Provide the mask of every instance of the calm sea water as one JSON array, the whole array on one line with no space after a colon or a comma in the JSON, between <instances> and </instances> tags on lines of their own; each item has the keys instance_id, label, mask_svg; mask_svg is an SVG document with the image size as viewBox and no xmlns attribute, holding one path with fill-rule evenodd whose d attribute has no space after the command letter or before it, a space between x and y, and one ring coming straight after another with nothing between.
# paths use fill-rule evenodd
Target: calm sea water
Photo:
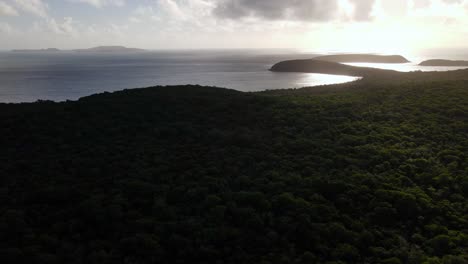
<instances>
[{"instance_id":1,"label":"calm sea water","mask_svg":"<svg viewBox=\"0 0 468 264\"><path fill-rule=\"evenodd\" d=\"M145 87L157 85L172 85L195 84L223 87L244 91L260 91L270 89L295 88L328 84L348 82L357 79L353 77L302 73L274 73L267 70L275 63L287 59L312 58L316 54L279 50L250 50L220 51L194 51L150 52L134 54L81 54L70 52L46 53L26 53L0 52L0 102L29 102L41 99L58 101L73 100L89 95L106 91L114 91L128 88ZM401 65L365 64L365 66L389 68L403 71L422 70L447 70L456 68L432 67L420 67L412 63Z\"/></svg>"}]
</instances>

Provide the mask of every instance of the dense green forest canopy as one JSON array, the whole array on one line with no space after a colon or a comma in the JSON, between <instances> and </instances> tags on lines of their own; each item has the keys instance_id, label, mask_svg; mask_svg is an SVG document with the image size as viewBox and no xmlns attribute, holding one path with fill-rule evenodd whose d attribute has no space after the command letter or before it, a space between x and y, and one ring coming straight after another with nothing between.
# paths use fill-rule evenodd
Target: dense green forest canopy
<instances>
[{"instance_id":1,"label":"dense green forest canopy","mask_svg":"<svg viewBox=\"0 0 468 264\"><path fill-rule=\"evenodd\" d=\"M386 83L359 81L349 84L261 93L245 93L211 87L189 86L158 87L95 95L72 102L57 103L44 101L28 104L0 104L0 259L2 263L321 263L406 263L455 264L468 262L468 81Z\"/></svg>"}]
</instances>

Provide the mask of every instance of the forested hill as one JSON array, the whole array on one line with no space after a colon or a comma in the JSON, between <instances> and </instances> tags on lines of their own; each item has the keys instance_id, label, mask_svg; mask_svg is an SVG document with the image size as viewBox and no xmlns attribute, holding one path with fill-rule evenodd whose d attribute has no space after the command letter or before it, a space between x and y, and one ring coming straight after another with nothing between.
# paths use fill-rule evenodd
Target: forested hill
<instances>
[{"instance_id":1,"label":"forested hill","mask_svg":"<svg viewBox=\"0 0 468 264\"><path fill-rule=\"evenodd\" d=\"M394 85L366 82L279 92L245 93L210 87L188 86L147 88L95 95L73 102L55 103L46 101L29 104L6 104L0 105L0 231L0 263L342 263L468 263L468 81L445 81Z\"/></svg>"}]
</instances>

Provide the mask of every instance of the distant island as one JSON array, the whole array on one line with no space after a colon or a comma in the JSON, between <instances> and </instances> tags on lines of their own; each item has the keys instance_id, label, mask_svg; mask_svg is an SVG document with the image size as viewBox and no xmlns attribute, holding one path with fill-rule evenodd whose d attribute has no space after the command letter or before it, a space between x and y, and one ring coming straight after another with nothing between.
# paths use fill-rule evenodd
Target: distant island
<instances>
[{"instance_id":1,"label":"distant island","mask_svg":"<svg viewBox=\"0 0 468 264\"><path fill-rule=\"evenodd\" d=\"M400 55L384 55L362 54L341 54L337 55L333 55L321 56L313 58L315 60L342 63L408 63L409 61L404 57Z\"/></svg>"},{"instance_id":2,"label":"distant island","mask_svg":"<svg viewBox=\"0 0 468 264\"><path fill-rule=\"evenodd\" d=\"M122 46L97 46L99 47L94 47L86 49L75 49L70 51L77 52L84 52L82 53L89 52L96 52L111 53L115 52L116 53L128 53L143 52L147 50L135 48L129 48ZM15 49L11 51L13 52L57 52L64 51L56 48L48 48L46 49ZM69 51L71 50L66 50Z\"/></svg>"},{"instance_id":3,"label":"distant island","mask_svg":"<svg viewBox=\"0 0 468 264\"><path fill-rule=\"evenodd\" d=\"M427 60L420 63L419 66L468 66L468 61L458 60L450 60L438 59L434 59L432 60Z\"/></svg>"},{"instance_id":4,"label":"distant island","mask_svg":"<svg viewBox=\"0 0 468 264\"><path fill-rule=\"evenodd\" d=\"M78 52L128 52L142 52L147 50L135 48L129 48L122 46L97 46L99 47L95 47L87 49L77 49L73 51Z\"/></svg>"},{"instance_id":5,"label":"distant island","mask_svg":"<svg viewBox=\"0 0 468 264\"><path fill-rule=\"evenodd\" d=\"M15 49L11 51L13 52L59 52L62 50L55 48L48 48L46 49Z\"/></svg>"}]
</instances>

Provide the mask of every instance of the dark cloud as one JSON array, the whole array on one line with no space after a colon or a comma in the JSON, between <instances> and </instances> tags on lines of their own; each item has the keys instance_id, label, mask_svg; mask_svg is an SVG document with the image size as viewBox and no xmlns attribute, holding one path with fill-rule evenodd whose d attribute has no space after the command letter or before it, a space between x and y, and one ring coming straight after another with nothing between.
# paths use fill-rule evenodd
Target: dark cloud
<instances>
[{"instance_id":1,"label":"dark cloud","mask_svg":"<svg viewBox=\"0 0 468 264\"><path fill-rule=\"evenodd\" d=\"M236 19L248 17L254 17L269 20L289 20L312 21L325 21L333 19L337 16L338 10L338 5L336 0L220 0L214 10L214 14L222 18Z\"/></svg>"},{"instance_id":2,"label":"dark cloud","mask_svg":"<svg viewBox=\"0 0 468 264\"><path fill-rule=\"evenodd\" d=\"M248 17L252 17L270 20L285 20L308 21L328 21L338 18L339 9L338 0L219 0L214 11L215 15L222 18L237 19ZM349 0L355 7L354 19L358 21L363 21L371 19L370 15L375 2L375 0Z\"/></svg>"}]
</instances>

